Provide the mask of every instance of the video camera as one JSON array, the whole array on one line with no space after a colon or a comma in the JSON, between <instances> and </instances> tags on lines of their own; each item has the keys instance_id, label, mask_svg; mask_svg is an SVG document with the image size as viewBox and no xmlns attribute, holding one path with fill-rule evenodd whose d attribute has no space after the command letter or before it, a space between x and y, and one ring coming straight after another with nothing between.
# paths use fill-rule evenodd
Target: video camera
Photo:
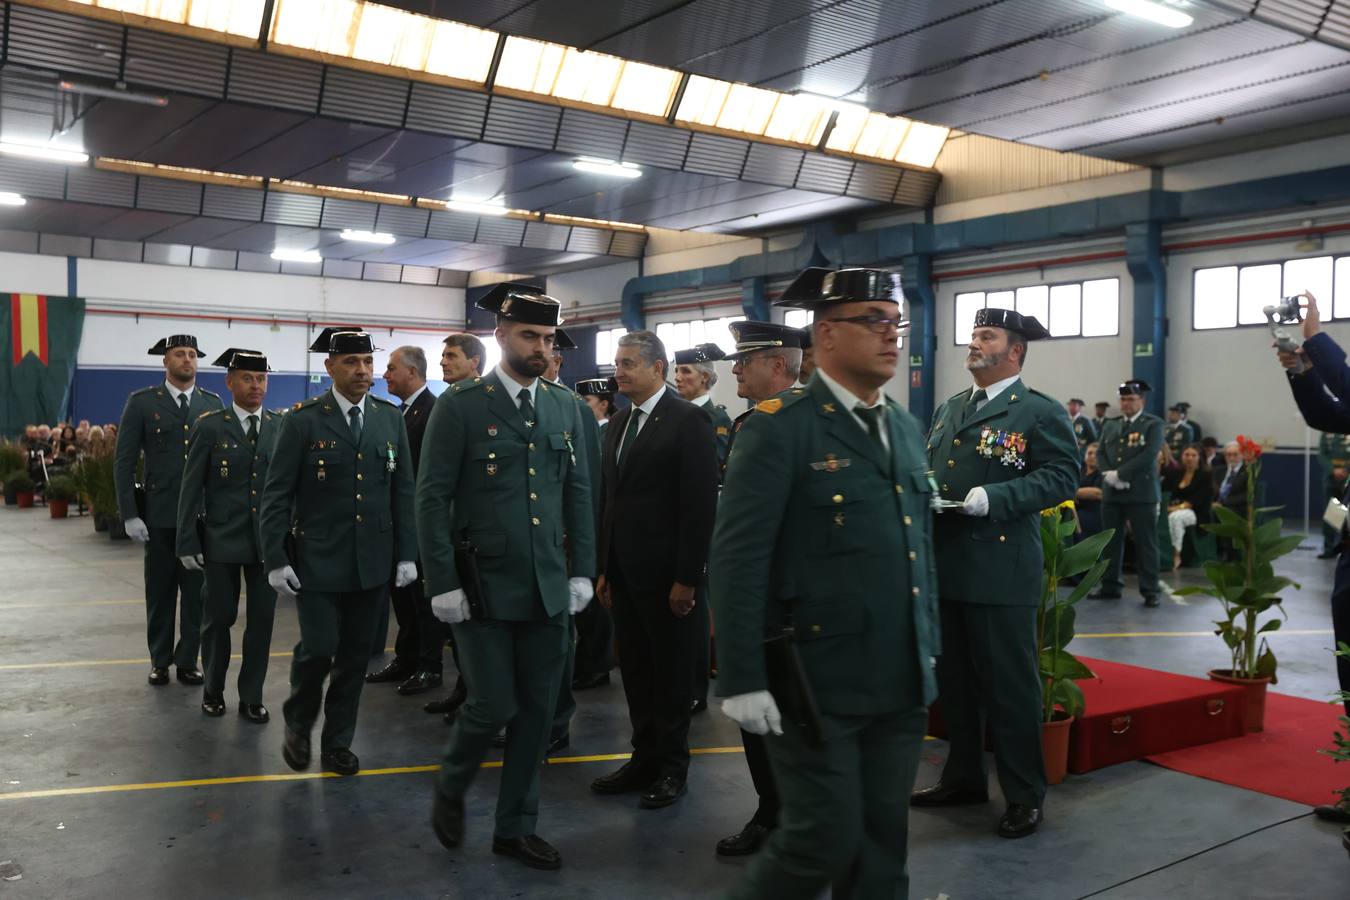
<instances>
[{"instance_id":1,"label":"video camera","mask_svg":"<svg viewBox=\"0 0 1350 900\"><path fill-rule=\"evenodd\" d=\"M1302 322L1301 296L1283 297L1278 304L1264 306L1263 312L1267 319L1269 327L1279 349L1286 352L1296 352L1301 345L1286 326L1296 325Z\"/></svg>"}]
</instances>

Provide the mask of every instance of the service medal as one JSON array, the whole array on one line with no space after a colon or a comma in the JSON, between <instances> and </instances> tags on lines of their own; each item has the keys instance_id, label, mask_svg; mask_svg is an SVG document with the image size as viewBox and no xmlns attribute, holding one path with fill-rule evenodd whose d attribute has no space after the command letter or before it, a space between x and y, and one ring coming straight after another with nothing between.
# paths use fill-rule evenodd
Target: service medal
<instances>
[{"instance_id":1,"label":"service medal","mask_svg":"<svg viewBox=\"0 0 1350 900\"><path fill-rule=\"evenodd\" d=\"M489 437L496 437L498 433L497 425L493 424L489 424L487 427L487 433Z\"/></svg>"},{"instance_id":2,"label":"service medal","mask_svg":"<svg viewBox=\"0 0 1350 900\"><path fill-rule=\"evenodd\" d=\"M386 442L386 448L387 452L386 471L390 473L395 472L397 468L396 453L392 442Z\"/></svg>"}]
</instances>

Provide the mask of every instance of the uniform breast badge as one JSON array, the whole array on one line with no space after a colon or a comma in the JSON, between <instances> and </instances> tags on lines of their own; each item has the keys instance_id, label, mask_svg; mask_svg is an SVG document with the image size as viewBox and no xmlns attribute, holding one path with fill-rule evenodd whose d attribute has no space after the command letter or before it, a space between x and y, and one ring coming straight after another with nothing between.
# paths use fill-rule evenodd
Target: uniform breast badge
<instances>
[{"instance_id":1,"label":"uniform breast badge","mask_svg":"<svg viewBox=\"0 0 1350 900\"><path fill-rule=\"evenodd\" d=\"M813 470L818 471L837 472L840 468L845 468L851 465L851 460L847 458L841 459L837 458L835 454L831 454L827 453L822 461L811 462L810 465Z\"/></svg>"},{"instance_id":2,"label":"uniform breast badge","mask_svg":"<svg viewBox=\"0 0 1350 900\"><path fill-rule=\"evenodd\" d=\"M981 430L977 445L977 452L985 458L998 459L1002 465L1021 469L1025 468L1026 439L1022 433L991 429L987 426Z\"/></svg>"},{"instance_id":3,"label":"uniform breast badge","mask_svg":"<svg viewBox=\"0 0 1350 900\"><path fill-rule=\"evenodd\" d=\"M325 461L322 459L318 459L318 469L316 475L316 479L321 482L325 481L327 477L325 467Z\"/></svg>"},{"instance_id":4,"label":"uniform breast badge","mask_svg":"<svg viewBox=\"0 0 1350 900\"><path fill-rule=\"evenodd\" d=\"M392 442L386 442L386 471L392 473L396 471L397 467L397 459L395 450Z\"/></svg>"},{"instance_id":5,"label":"uniform breast badge","mask_svg":"<svg viewBox=\"0 0 1350 900\"><path fill-rule=\"evenodd\" d=\"M498 433L498 428L496 424L489 424L487 427L487 433L489 437L496 437Z\"/></svg>"},{"instance_id":6,"label":"uniform breast badge","mask_svg":"<svg viewBox=\"0 0 1350 900\"><path fill-rule=\"evenodd\" d=\"M570 432L564 432L563 436L570 458L571 464L574 468L577 463L573 444Z\"/></svg>"},{"instance_id":7,"label":"uniform breast badge","mask_svg":"<svg viewBox=\"0 0 1350 900\"><path fill-rule=\"evenodd\" d=\"M1129 432L1127 435L1126 446L1130 448L1135 448L1143 445L1143 434L1139 432Z\"/></svg>"},{"instance_id":8,"label":"uniform breast badge","mask_svg":"<svg viewBox=\"0 0 1350 900\"><path fill-rule=\"evenodd\" d=\"M486 466L486 474L489 476L493 476L497 475L498 467L496 463L487 463Z\"/></svg>"}]
</instances>

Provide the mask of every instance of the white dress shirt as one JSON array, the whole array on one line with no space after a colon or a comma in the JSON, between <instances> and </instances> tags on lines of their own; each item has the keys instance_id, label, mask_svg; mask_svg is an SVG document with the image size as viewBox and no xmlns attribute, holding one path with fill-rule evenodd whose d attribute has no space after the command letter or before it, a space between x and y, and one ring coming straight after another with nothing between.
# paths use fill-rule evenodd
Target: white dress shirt
<instances>
[{"instance_id":1,"label":"white dress shirt","mask_svg":"<svg viewBox=\"0 0 1350 900\"><path fill-rule=\"evenodd\" d=\"M351 421L349 411L354 407L360 410L359 419L364 430L364 417L366 413L367 394L362 396L360 403L354 404L350 401L339 391L334 387L331 392L335 399L344 418L347 422L350 429Z\"/></svg>"},{"instance_id":2,"label":"white dress shirt","mask_svg":"<svg viewBox=\"0 0 1350 900\"><path fill-rule=\"evenodd\" d=\"M527 385L519 383L506 373L500 364L493 371L508 392L515 406L519 409L520 405L519 394L522 389L528 391L532 406L537 408L536 397L538 378L534 379Z\"/></svg>"},{"instance_id":3,"label":"white dress shirt","mask_svg":"<svg viewBox=\"0 0 1350 900\"><path fill-rule=\"evenodd\" d=\"M421 387L405 400L402 401L403 407L403 411L406 413L407 408L411 407L420 394L427 390L426 384L422 384L424 385Z\"/></svg>"},{"instance_id":4,"label":"white dress shirt","mask_svg":"<svg viewBox=\"0 0 1350 900\"><path fill-rule=\"evenodd\" d=\"M192 395L195 390L195 383L185 390L181 390L166 380L164 383L175 405L180 403L180 396L186 395L188 399L189 404L191 403Z\"/></svg>"},{"instance_id":5,"label":"white dress shirt","mask_svg":"<svg viewBox=\"0 0 1350 900\"><path fill-rule=\"evenodd\" d=\"M996 382L982 389L986 392L986 398L976 403L976 412L980 411L990 402L1019 379L1021 374L1016 374ZM977 383L972 389L972 393L980 388Z\"/></svg>"},{"instance_id":6,"label":"white dress shirt","mask_svg":"<svg viewBox=\"0 0 1350 900\"><path fill-rule=\"evenodd\" d=\"M233 412L236 416L240 426L247 437L248 430L248 417L253 416L257 417L257 427L260 435L262 416L262 407L252 413L244 409L236 403L232 403Z\"/></svg>"},{"instance_id":7,"label":"white dress shirt","mask_svg":"<svg viewBox=\"0 0 1350 900\"><path fill-rule=\"evenodd\" d=\"M885 394L878 390L877 399L870 403L864 401L831 377L820 367L815 371L836 399L840 406L844 408L863 431L870 434L867 424L855 411L855 406L860 405L866 408L881 408L883 413L880 419L880 430L882 443L886 450L890 451L889 428L885 411Z\"/></svg>"},{"instance_id":8,"label":"white dress shirt","mask_svg":"<svg viewBox=\"0 0 1350 900\"><path fill-rule=\"evenodd\" d=\"M645 425L655 407L663 396L667 389L663 384L658 391L640 405L634 407L630 415L638 415L634 440ZM624 445L623 440L627 435L627 426L625 426L625 433L621 436L619 445L616 451L616 458L622 459Z\"/></svg>"}]
</instances>

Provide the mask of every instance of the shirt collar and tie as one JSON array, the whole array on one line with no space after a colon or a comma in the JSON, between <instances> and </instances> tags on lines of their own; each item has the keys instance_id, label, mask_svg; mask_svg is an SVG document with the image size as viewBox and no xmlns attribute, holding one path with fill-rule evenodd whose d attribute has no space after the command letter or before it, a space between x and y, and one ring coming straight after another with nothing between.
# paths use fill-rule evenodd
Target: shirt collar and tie
<instances>
[{"instance_id":1,"label":"shirt collar and tie","mask_svg":"<svg viewBox=\"0 0 1350 900\"><path fill-rule=\"evenodd\" d=\"M1015 374L981 388L978 384L973 386L971 399L975 400L975 412L983 409L985 405L995 399L1020 378L1020 374ZM976 396L981 394L984 396Z\"/></svg>"},{"instance_id":2,"label":"shirt collar and tie","mask_svg":"<svg viewBox=\"0 0 1350 900\"><path fill-rule=\"evenodd\" d=\"M406 415L408 409L410 409L420 395L428 389L424 383L420 388L402 402L400 409L402 413Z\"/></svg>"},{"instance_id":3,"label":"shirt collar and tie","mask_svg":"<svg viewBox=\"0 0 1350 900\"><path fill-rule=\"evenodd\" d=\"M641 404L632 408L621 440L616 452L616 458L621 460L625 448L634 440L668 389L663 384L658 391Z\"/></svg>"},{"instance_id":4,"label":"shirt collar and tie","mask_svg":"<svg viewBox=\"0 0 1350 900\"><path fill-rule=\"evenodd\" d=\"M189 411L192 395L195 390L195 383L185 390L178 388L166 380L164 384L168 391L173 401L179 408L185 418L189 415Z\"/></svg>"},{"instance_id":5,"label":"shirt collar and tie","mask_svg":"<svg viewBox=\"0 0 1350 900\"><path fill-rule=\"evenodd\" d=\"M262 411L261 406L257 411L251 412L242 408L236 403L232 403L233 411L250 442L256 445L258 431L260 427Z\"/></svg>"},{"instance_id":6,"label":"shirt collar and tie","mask_svg":"<svg viewBox=\"0 0 1350 900\"><path fill-rule=\"evenodd\" d=\"M877 392L876 399L869 403L858 397L818 367L816 373L835 398L841 408L846 409L859 427L879 441L886 452L890 450L888 430L885 413L885 397L881 390Z\"/></svg>"},{"instance_id":7,"label":"shirt collar and tie","mask_svg":"<svg viewBox=\"0 0 1350 900\"><path fill-rule=\"evenodd\" d=\"M339 408L351 429L355 440L359 444L363 430L364 418L367 411L367 395L363 395L359 403L354 404L334 388L331 392Z\"/></svg>"},{"instance_id":8,"label":"shirt collar and tie","mask_svg":"<svg viewBox=\"0 0 1350 900\"><path fill-rule=\"evenodd\" d=\"M532 379L529 384L523 384L517 381L507 374L500 364L493 371L519 410L523 401L520 395L522 390L527 392L531 408L537 407L536 396L539 378Z\"/></svg>"}]
</instances>

